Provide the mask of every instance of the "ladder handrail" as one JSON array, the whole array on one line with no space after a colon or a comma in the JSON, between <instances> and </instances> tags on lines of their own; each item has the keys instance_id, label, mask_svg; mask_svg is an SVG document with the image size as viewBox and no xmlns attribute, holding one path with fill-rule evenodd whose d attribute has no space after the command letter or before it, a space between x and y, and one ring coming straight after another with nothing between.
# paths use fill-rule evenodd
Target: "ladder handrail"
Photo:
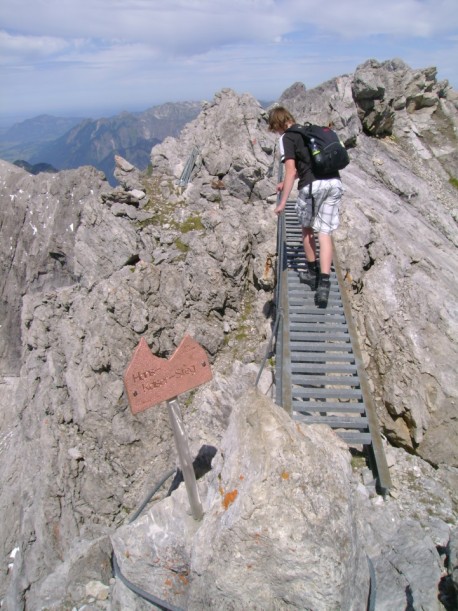
<instances>
[{"instance_id":1,"label":"ladder handrail","mask_svg":"<svg viewBox=\"0 0 458 611\"><path fill-rule=\"evenodd\" d=\"M379 426L376 414L376 409L370 388L367 374L363 362L362 354L355 325L353 321L350 302L346 292L343 274L336 252L334 240L333 241L333 247L335 255L333 262L335 271L340 289L343 308L350 336L361 388L366 409L366 414L368 421L368 425L372 440L371 446L378 476L378 484L381 493L384 497L392 486L392 483L386 458L382 443Z\"/></svg>"},{"instance_id":2,"label":"ladder handrail","mask_svg":"<svg viewBox=\"0 0 458 611\"><path fill-rule=\"evenodd\" d=\"M291 416L292 412L292 393L289 330L289 317L287 275L288 271L287 266L286 239L285 211L278 216L277 227L277 236L276 251L277 255L276 270L276 283L274 300L276 308L276 317L270 341L256 379L255 385L257 386L268 357L272 350L272 345L275 340L275 353L276 357L275 372L276 404L283 407ZM281 182L283 175L283 165L279 162L278 173L278 182ZM277 206L282 195L278 192L277 199ZM273 163L268 175L273 172Z\"/></svg>"},{"instance_id":3,"label":"ladder handrail","mask_svg":"<svg viewBox=\"0 0 458 611\"><path fill-rule=\"evenodd\" d=\"M288 273L286 245L285 212L279 214L277 230L277 282L276 301L280 323L277 337L276 360L276 403L281 406L291 415L292 411L292 391L291 368L290 337L290 329L288 295L288 281L287 277Z\"/></svg>"}]
</instances>

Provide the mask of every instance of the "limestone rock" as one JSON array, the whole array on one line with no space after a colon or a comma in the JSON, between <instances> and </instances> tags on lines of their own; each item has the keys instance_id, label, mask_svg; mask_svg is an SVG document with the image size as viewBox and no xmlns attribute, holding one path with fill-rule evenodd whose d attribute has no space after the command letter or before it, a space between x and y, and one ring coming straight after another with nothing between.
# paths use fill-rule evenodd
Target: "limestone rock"
<instances>
[{"instance_id":1,"label":"limestone rock","mask_svg":"<svg viewBox=\"0 0 458 611\"><path fill-rule=\"evenodd\" d=\"M189 513L183 488L157 505L135 524L119 529L112 539L124 576L169 602L187 609L215 609L280 608L286 605L296 608L327 609L331 608L364 609L367 600L369 585L369 573L351 497L351 471L345 446L328 428L295 426L283 410L258 393L250 391L233 409L229 427L223 438L212 470L201 490L205 514L201 523L194 521Z\"/></svg>"},{"instance_id":2,"label":"limestone rock","mask_svg":"<svg viewBox=\"0 0 458 611\"><path fill-rule=\"evenodd\" d=\"M128 161L118 155L115 155L115 165L114 176L116 179L125 190L131 192L137 189L141 190L142 180L140 171Z\"/></svg>"},{"instance_id":3,"label":"limestone rock","mask_svg":"<svg viewBox=\"0 0 458 611\"><path fill-rule=\"evenodd\" d=\"M185 127L180 137L180 151L176 150L172 139L167 139L152 150L152 167L154 173L171 173L175 178L179 177L192 150L197 147L200 157L200 168L197 176L193 176L193 190L202 192L213 191L216 200L223 202L232 196L243 202L259 197L258 190L267 188L263 180L272 161L271 153L274 148L275 137L267 131L265 118L258 102L248 94L240 96L230 89L224 89L215 96L213 103L207 105L197 119ZM215 179L219 180L224 189L215 189ZM274 192L273 186L270 182L270 192Z\"/></svg>"},{"instance_id":4,"label":"limestone rock","mask_svg":"<svg viewBox=\"0 0 458 611\"><path fill-rule=\"evenodd\" d=\"M353 155L351 168L345 172L345 194L341 227L336 234L337 253L349 279L349 292L355 308L380 409L381 418L387 434L395 443L414 449L433 463L458 464L456 449L448 434L452 430L457 433L454 417L457 399L452 362L456 360L456 317L450 305L458 299L458 290L453 271L456 265L456 233L452 230L450 215L454 194L445 182L441 188L440 200L432 194L438 183L435 171L424 168L421 174L417 165L410 162L400 146L390 141L372 141L361 135L359 150ZM370 176L367 160L377 158ZM363 179L366 191L363 196L358 192ZM390 190L380 188L381 179Z\"/></svg>"}]
</instances>

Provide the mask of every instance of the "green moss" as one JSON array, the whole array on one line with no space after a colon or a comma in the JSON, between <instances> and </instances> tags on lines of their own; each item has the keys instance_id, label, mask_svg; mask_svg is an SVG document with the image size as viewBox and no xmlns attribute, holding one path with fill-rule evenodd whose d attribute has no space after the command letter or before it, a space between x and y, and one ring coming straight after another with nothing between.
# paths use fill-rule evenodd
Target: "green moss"
<instances>
[{"instance_id":1,"label":"green moss","mask_svg":"<svg viewBox=\"0 0 458 611\"><path fill-rule=\"evenodd\" d=\"M252 298L247 291L240 305L240 314L238 320L238 325L235 330L225 335L224 340L224 345L227 346L230 344L230 349L235 359L242 358L243 354L245 353L250 342L253 342L252 318L254 309Z\"/></svg>"},{"instance_id":2,"label":"green moss","mask_svg":"<svg viewBox=\"0 0 458 611\"><path fill-rule=\"evenodd\" d=\"M183 253L187 253L189 250L189 246L183 242L178 238L174 243L176 247L179 251Z\"/></svg>"},{"instance_id":3,"label":"green moss","mask_svg":"<svg viewBox=\"0 0 458 611\"><path fill-rule=\"evenodd\" d=\"M187 393L184 400L184 407L188 408L191 406L196 393L196 390L194 389Z\"/></svg>"},{"instance_id":4,"label":"green moss","mask_svg":"<svg viewBox=\"0 0 458 611\"><path fill-rule=\"evenodd\" d=\"M164 183L163 178L151 175L153 170L150 164L143 175L142 185L148 199L148 203L143 207L144 211L153 213L150 218L137 223L138 228L144 228L150 225L157 225L162 226L167 225L183 234L196 230L200 231L205 229L201 219L198 215L191 215L181 222L177 219L184 217L187 203L181 196L181 192L179 186L171 179Z\"/></svg>"},{"instance_id":5,"label":"green moss","mask_svg":"<svg viewBox=\"0 0 458 611\"><path fill-rule=\"evenodd\" d=\"M183 233L187 233L194 230L205 230L201 220L199 216L189 216L184 222L179 225L179 230Z\"/></svg>"},{"instance_id":6,"label":"green moss","mask_svg":"<svg viewBox=\"0 0 458 611\"><path fill-rule=\"evenodd\" d=\"M245 322L250 316L253 312L253 305L252 301L246 300L245 299L243 310L241 317L242 322Z\"/></svg>"},{"instance_id":7,"label":"green moss","mask_svg":"<svg viewBox=\"0 0 458 611\"><path fill-rule=\"evenodd\" d=\"M161 181L158 177L150 176L147 170L143 183L144 190L148 198L148 202L143 209L146 211L150 211L154 213L153 217L137 224L141 227L153 224L156 225L173 224L176 226L174 219L174 214L176 210L184 206L184 201L180 200L171 202L164 196ZM177 194L177 190L172 181L169 181L166 190L171 194Z\"/></svg>"},{"instance_id":8,"label":"green moss","mask_svg":"<svg viewBox=\"0 0 458 611\"><path fill-rule=\"evenodd\" d=\"M458 179L453 177L452 176L449 180L449 183L453 186L458 189Z\"/></svg>"},{"instance_id":9,"label":"green moss","mask_svg":"<svg viewBox=\"0 0 458 611\"><path fill-rule=\"evenodd\" d=\"M238 341L243 341L247 339L248 335L246 330L242 327L237 331L237 332L235 335L235 339Z\"/></svg>"},{"instance_id":10,"label":"green moss","mask_svg":"<svg viewBox=\"0 0 458 611\"><path fill-rule=\"evenodd\" d=\"M357 470L361 469L366 466L366 460L364 456L358 455L353 455L351 459L351 464L352 470Z\"/></svg>"}]
</instances>

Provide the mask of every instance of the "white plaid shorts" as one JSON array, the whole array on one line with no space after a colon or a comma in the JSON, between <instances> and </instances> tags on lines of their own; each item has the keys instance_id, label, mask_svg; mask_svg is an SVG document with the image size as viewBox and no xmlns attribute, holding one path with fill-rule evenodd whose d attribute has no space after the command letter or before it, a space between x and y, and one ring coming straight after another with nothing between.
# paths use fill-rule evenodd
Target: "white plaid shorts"
<instances>
[{"instance_id":1,"label":"white plaid shorts","mask_svg":"<svg viewBox=\"0 0 458 611\"><path fill-rule=\"evenodd\" d=\"M314 180L312 184L312 193L314 201L314 216L309 184L299 191L298 197L295 208L299 221L303 227L311 227L317 232L329 234L338 228L339 224L339 209L343 191L342 183L340 179L335 178L331 179Z\"/></svg>"}]
</instances>

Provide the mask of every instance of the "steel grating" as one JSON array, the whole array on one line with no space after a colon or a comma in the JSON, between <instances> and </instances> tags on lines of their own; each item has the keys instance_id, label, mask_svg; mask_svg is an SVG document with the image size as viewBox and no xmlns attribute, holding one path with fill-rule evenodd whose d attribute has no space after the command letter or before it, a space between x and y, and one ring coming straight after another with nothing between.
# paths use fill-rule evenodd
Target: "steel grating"
<instances>
[{"instance_id":1,"label":"steel grating","mask_svg":"<svg viewBox=\"0 0 458 611\"><path fill-rule=\"evenodd\" d=\"M388 489L391 484L379 433L372 401L368 404L368 385L361 380L361 360L359 349L354 350L355 334L348 305L343 300L339 284L338 271L333 264L331 272L331 289L327 307L319 308L315 303L315 291L299 281L299 272L305 269L306 263L302 245L301 232L294 209L294 202L289 200L284 215L284 242L282 254L283 265L282 281L282 308L286 311L283 317L286 328L282 329L282 348L281 371L277 370L277 377L282 376L282 387L288 386L288 391L283 390L282 405L289 410L293 419L310 424L322 423L331 426L340 437L351 446L368 446L374 450L382 490Z\"/></svg>"}]
</instances>

